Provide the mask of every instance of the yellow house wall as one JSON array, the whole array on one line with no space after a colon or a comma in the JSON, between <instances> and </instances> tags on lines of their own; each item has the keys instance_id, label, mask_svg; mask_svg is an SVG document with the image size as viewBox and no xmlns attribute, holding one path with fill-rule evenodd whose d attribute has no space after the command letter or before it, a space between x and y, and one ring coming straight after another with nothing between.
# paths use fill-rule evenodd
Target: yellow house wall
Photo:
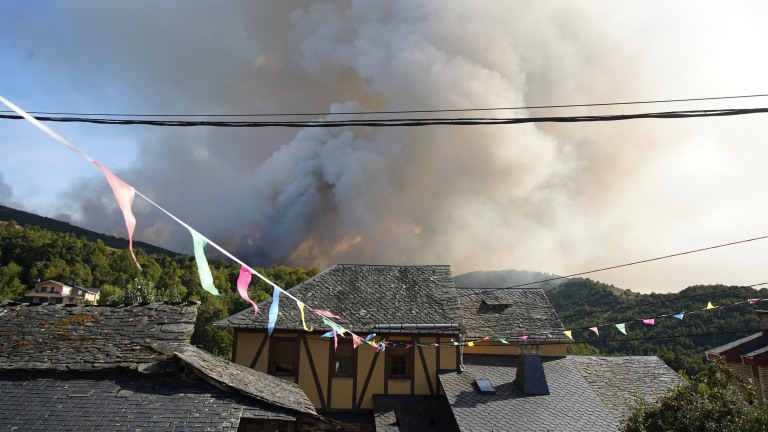
<instances>
[{"instance_id":1,"label":"yellow house wall","mask_svg":"<svg viewBox=\"0 0 768 432\"><path fill-rule=\"evenodd\" d=\"M478 342L474 342L474 346L464 346L464 354L494 354L515 355L519 355L519 346L515 344L510 343L509 346L497 346L502 342L494 341L482 341ZM566 344L542 343L540 345L540 351L542 356L564 357L567 355L566 348Z\"/></svg>"},{"instance_id":2,"label":"yellow house wall","mask_svg":"<svg viewBox=\"0 0 768 432\"><path fill-rule=\"evenodd\" d=\"M299 378L298 386L302 389L313 404L317 407L322 406L320 397L311 370L308 353L302 340L299 347L300 351ZM311 336L307 336L307 342L309 346L315 362L318 360L314 357L319 353L321 349L318 345L322 343L326 343L326 341L318 340L321 338ZM321 390L323 394L325 398L326 384L321 380Z\"/></svg>"},{"instance_id":3,"label":"yellow house wall","mask_svg":"<svg viewBox=\"0 0 768 432\"><path fill-rule=\"evenodd\" d=\"M422 361L422 354L426 363L433 390L434 390L437 377L436 358L436 353L437 347L431 346L421 347L421 352L414 346L414 351L415 359L414 366L415 370L413 375L415 380L414 394L430 394L429 385L427 381L427 377L424 373ZM421 344L429 344L437 342L435 337L424 337L419 339ZM407 392L410 393L410 387Z\"/></svg>"},{"instance_id":4,"label":"yellow house wall","mask_svg":"<svg viewBox=\"0 0 768 432\"><path fill-rule=\"evenodd\" d=\"M248 367L253 359L266 333L238 333L237 348L235 363ZM267 372L268 347L269 349L268 343L264 349L257 364L253 369L263 372Z\"/></svg>"}]
</instances>

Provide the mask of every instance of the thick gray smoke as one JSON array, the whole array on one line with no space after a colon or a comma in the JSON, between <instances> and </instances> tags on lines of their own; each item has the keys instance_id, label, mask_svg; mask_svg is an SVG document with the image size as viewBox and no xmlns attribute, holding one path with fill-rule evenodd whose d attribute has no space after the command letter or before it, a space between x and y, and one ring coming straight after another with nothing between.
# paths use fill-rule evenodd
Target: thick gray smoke
<instances>
[{"instance_id":1,"label":"thick gray smoke","mask_svg":"<svg viewBox=\"0 0 768 432\"><path fill-rule=\"evenodd\" d=\"M451 264L456 272L514 268L553 272L561 274L755 235L756 216L724 211L746 196L739 192L758 181L758 173L737 169L754 140L767 129L755 118L733 119L480 127L366 128L286 130L132 129L142 146L131 168L116 173L218 243L227 246L254 265L284 264L325 267L337 263L408 264ZM79 41L100 49L116 66L96 62L86 50L74 56L112 81L134 90L120 111L312 112L519 106L750 93L761 80L755 57L722 41L721 36L766 38L759 25L738 24L749 17L715 2L707 8L659 3L484 2L407 0L393 1L274 2L266 6L247 3L164 9L160 14L151 2L126 14L119 6L86 4L71 8L69 26L88 29L103 17L114 16L108 27L86 32ZM118 234L125 228L107 188L94 177L78 181L71 196L79 205L73 212L85 226ZM137 238L189 253L189 234L137 198ZM626 273L627 288L660 290L682 288L675 283L720 282L718 270L677 261L702 278L682 278L678 266ZM706 106L693 104L569 110L486 112L482 116L512 116L622 113ZM768 209L768 199L759 199L751 209ZM109 93L97 86L93 98Z\"/></svg>"}]
</instances>

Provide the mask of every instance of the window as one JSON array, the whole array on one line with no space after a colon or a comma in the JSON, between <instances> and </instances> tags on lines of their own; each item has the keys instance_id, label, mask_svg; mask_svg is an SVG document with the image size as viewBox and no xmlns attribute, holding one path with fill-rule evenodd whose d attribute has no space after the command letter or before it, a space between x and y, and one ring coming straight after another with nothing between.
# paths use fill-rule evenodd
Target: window
<instances>
[{"instance_id":1,"label":"window","mask_svg":"<svg viewBox=\"0 0 768 432\"><path fill-rule=\"evenodd\" d=\"M386 350L388 354L389 366L388 372L389 378L399 378L397 379L411 378L411 367L410 363L411 361L412 349L407 349L399 343L397 346Z\"/></svg>"},{"instance_id":2,"label":"window","mask_svg":"<svg viewBox=\"0 0 768 432\"><path fill-rule=\"evenodd\" d=\"M47 287L41 287L40 290L40 292L47 292Z\"/></svg>"},{"instance_id":3,"label":"window","mask_svg":"<svg viewBox=\"0 0 768 432\"><path fill-rule=\"evenodd\" d=\"M78 295L82 296L83 294L83 290L78 290Z\"/></svg>"},{"instance_id":4,"label":"window","mask_svg":"<svg viewBox=\"0 0 768 432\"><path fill-rule=\"evenodd\" d=\"M354 376L354 347L351 340L346 340L342 339L338 341L338 346L334 353L334 377L345 377L350 378Z\"/></svg>"},{"instance_id":5,"label":"window","mask_svg":"<svg viewBox=\"0 0 768 432\"><path fill-rule=\"evenodd\" d=\"M298 347L296 338L275 338L272 344L270 352L271 374L278 376L294 376L296 368L298 367L297 361Z\"/></svg>"}]
</instances>

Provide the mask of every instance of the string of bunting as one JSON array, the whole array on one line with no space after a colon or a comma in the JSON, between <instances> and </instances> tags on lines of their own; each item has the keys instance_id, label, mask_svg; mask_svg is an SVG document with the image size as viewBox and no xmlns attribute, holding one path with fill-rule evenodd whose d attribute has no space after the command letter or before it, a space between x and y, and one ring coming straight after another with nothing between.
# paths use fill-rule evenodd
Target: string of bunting
<instances>
[{"instance_id":1,"label":"string of bunting","mask_svg":"<svg viewBox=\"0 0 768 432\"><path fill-rule=\"evenodd\" d=\"M190 231L193 243L194 254L202 287L213 295L220 295L213 282L213 278L204 251L205 245L210 245L242 266L236 284L239 295L254 307L254 318L258 313L258 305L248 296L247 289L254 274L273 288L272 302L268 314L268 335L273 332L278 314L281 294L295 301L300 311L303 329L307 331L314 331L313 327L307 328L304 313L305 304L212 241L201 234L172 214L126 183L106 168L33 117L1 96L0 101L24 118L62 144L102 170L114 194L125 221L129 240L129 251L137 266L141 271L141 267L132 249L132 239L136 225L136 219L132 211L132 205L136 194L140 196ZM312 309L331 330L321 337L334 337L334 347L338 347L338 337L343 337L348 332L352 338L354 349L362 342L371 345L378 351L400 344L406 345L406 349L416 346L474 346L474 341L458 342L451 339L451 344L426 343L412 344L384 341L376 342L372 340L377 334L370 334L364 338L342 327L331 319L344 320L326 310ZM642 321L646 325L654 325L657 318L674 317L682 321L685 311L675 314L669 314L612 324L602 324L590 327L570 329L562 332L573 341L572 333L576 330L589 330L599 336L599 327L614 326L626 336L626 328L628 324ZM496 340L509 345L508 339L527 340L529 336L540 335L551 337L551 332L542 332L533 334L498 338L483 337L476 340L481 341ZM750 299L725 306L713 306L710 301L705 309L688 312L692 314L722 307L729 307L747 303L752 304L768 299Z\"/></svg>"}]
</instances>

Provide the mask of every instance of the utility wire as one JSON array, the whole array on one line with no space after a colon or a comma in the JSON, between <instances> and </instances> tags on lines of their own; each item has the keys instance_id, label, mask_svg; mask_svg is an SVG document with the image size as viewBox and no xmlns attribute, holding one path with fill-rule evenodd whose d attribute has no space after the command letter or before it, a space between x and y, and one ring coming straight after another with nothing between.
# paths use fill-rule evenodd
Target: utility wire
<instances>
[{"instance_id":1,"label":"utility wire","mask_svg":"<svg viewBox=\"0 0 768 432\"><path fill-rule=\"evenodd\" d=\"M575 317L613 311L638 308L644 306L656 304L676 301L695 297L712 295L730 291L754 287L768 284L767 282L745 286L741 286L733 287L722 290L690 295L688 296L683 296L671 299L648 302L636 305L622 307L610 309L605 309L570 315L559 316L559 318L566 318Z\"/></svg>"},{"instance_id":2,"label":"utility wire","mask_svg":"<svg viewBox=\"0 0 768 432\"><path fill-rule=\"evenodd\" d=\"M679 102L702 101L734 99L764 97L768 96L768 94L757 94L755 95L727 96L715 97L659 100L603 103L557 105L530 106L483 108L453 109L421 110L379 111L355 112L328 112L306 113L271 113L249 114L126 114L104 113L80 113L58 112L41 112L29 111L30 114L55 115L121 117L266 117L289 116L311 116L377 114L437 113L446 112L500 111L509 110L540 109L581 107L610 106L665 103ZM14 112L10 110L0 110L0 112Z\"/></svg>"},{"instance_id":3,"label":"utility wire","mask_svg":"<svg viewBox=\"0 0 768 432\"><path fill-rule=\"evenodd\" d=\"M40 121L124 125L139 125L183 127L201 126L222 127L243 127L250 128L273 127L300 128L327 128L361 126L370 127L407 127L445 125L465 126L484 125L504 125L534 123L568 123L618 121L637 119L667 119L713 117L744 115L749 114L768 113L768 108L752 108L750 109L721 109L657 112L619 115L530 117L512 118L435 118L360 120L320 120L298 121L202 121L178 120L99 119L78 117L36 117ZM17 115L0 115L0 119L23 119Z\"/></svg>"},{"instance_id":4,"label":"utility wire","mask_svg":"<svg viewBox=\"0 0 768 432\"><path fill-rule=\"evenodd\" d=\"M503 288L467 288L457 287L457 289L472 289L495 290L500 290L513 289L540 283L564 279L603 271L635 265L664 259L714 249L732 245L755 241L768 238L768 236L763 236L755 238L739 241L689 251L685 252L677 253L660 257L633 262L625 264L608 267L579 273L526 283Z\"/></svg>"}]
</instances>

